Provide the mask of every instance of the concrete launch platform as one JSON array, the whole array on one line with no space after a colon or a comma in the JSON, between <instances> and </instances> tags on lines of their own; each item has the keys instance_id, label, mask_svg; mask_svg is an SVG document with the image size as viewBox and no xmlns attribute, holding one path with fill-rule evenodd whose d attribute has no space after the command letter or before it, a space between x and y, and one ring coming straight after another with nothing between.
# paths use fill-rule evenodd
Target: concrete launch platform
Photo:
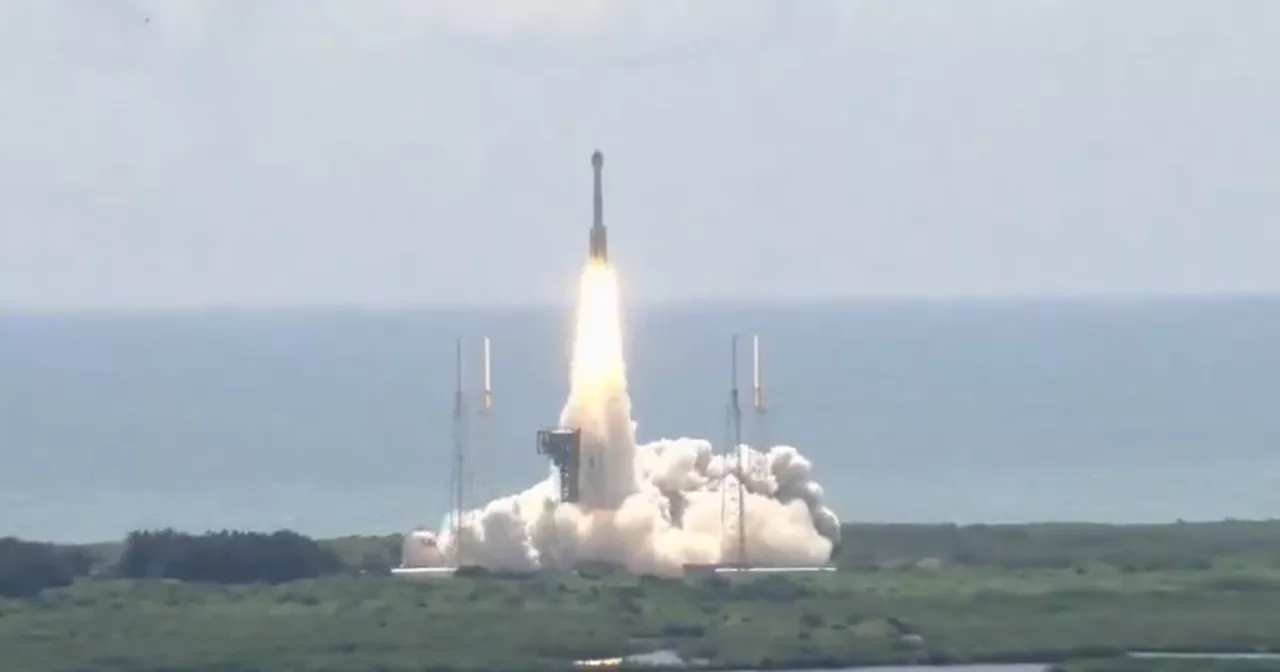
<instances>
[{"instance_id":1,"label":"concrete launch platform","mask_svg":"<svg viewBox=\"0 0 1280 672\"><path fill-rule=\"evenodd\" d=\"M716 565L685 565L684 576L729 575L747 575L836 572L835 566L791 566L787 567ZM459 573L460 567L398 567L391 570L391 575L404 579L418 579L422 580L455 578ZM538 573L518 573L521 576L533 576ZM514 576L516 573L502 572L502 576ZM555 573L554 569L542 573ZM479 575L490 575L487 571ZM465 576L467 568L462 568Z\"/></svg>"},{"instance_id":2,"label":"concrete launch platform","mask_svg":"<svg viewBox=\"0 0 1280 672\"><path fill-rule=\"evenodd\" d=\"M686 576L715 574L719 575L728 574L769 574L836 572L836 567L831 565L811 566L744 566L725 564L686 564L683 568Z\"/></svg>"},{"instance_id":3,"label":"concrete launch platform","mask_svg":"<svg viewBox=\"0 0 1280 672\"><path fill-rule=\"evenodd\" d=\"M451 578L455 576L458 570L458 567L398 567L391 570L391 574L397 577L409 579L428 579Z\"/></svg>"}]
</instances>

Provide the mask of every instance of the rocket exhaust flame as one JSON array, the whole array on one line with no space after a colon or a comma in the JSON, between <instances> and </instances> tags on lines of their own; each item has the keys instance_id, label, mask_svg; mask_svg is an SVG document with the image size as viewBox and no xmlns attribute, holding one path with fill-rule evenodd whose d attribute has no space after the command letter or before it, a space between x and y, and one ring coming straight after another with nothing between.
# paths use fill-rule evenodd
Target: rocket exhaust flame
<instances>
[{"instance_id":1,"label":"rocket exhaust flame","mask_svg":"<svg viewBox=\"0 0 1280 672\"><path fill-rule=\"evenodd\" d=\"M589 257L580 279L568 398L560 418L561 427L580 429L580 500L576 503L560 503L554 474L523 492L494 500L482 508L462 513L460 524L447 524L431 546L406 542L404 566L478 565L497 570L524 571L584 561L615 562L634 572L678 577L686 564L721 563L736 556L739 532L722 528L721 493L743 481L748 512L741 528L751 549L751 561L762 565L799 566L826 564L839 537L839 521L823 503L823 489L810 478L811 465L794 447L776 446L762 452L749 447L729 455L716 455L709 441L685 438L638 444L627 386L617 274L607 259L600 186L603 156L593 155L595 174L595 212ZM762 403L757 343L753 349L756 402ZM738 470L738 460L746 460L754 468Z\"/></svg>"}]
</instances>

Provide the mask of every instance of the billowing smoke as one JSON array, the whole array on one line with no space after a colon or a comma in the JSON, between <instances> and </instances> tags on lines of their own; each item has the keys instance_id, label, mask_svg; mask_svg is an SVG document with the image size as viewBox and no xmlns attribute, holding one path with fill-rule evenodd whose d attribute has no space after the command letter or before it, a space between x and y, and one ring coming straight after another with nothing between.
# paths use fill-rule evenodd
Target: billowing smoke
<instances>
[{"instance_id":1,"label":"billowing smoke","mask_svg":"<svg viewBox=\"0 0 1280 672\"><path fill-rule=\"evenodd\" d=\"M740 547L751 565L788 566L825 564L840 533L838 518L823 503L823 490L812 478L812 464L791 446L777 446L763 452L743 446L741 470L736 456L715 455L708 441L684 438L637 445L627 389L616 276L609 263L590 262L581 279L569 398L560 418L562 427L581 429L581 502L560 504L555 473L524 492L495 500L480 509L464 512L456 539L454 521L447 518L439 535L416 534L405 541L406 566L471 565L514 571L570 567L586 561L619 564L634 572L678 577L686 564L742 562ZM741 520L737 500L739 478L745 487ZM740 545L740 528L746 537Z\"/></svg>"}]
</instances>

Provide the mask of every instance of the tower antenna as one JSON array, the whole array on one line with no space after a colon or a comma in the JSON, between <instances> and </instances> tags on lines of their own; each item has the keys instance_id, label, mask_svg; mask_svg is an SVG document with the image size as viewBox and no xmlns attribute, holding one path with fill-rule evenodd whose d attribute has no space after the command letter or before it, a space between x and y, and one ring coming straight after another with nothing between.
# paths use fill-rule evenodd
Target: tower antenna
<instances>
[{"instance_id":1,"label":"tower antenna","mask_svg":"<svg viewBox=\"0 0 1280 672\"><path fill-rule=\"evenodd\" d=\"M747 475L749 452L742 440L742 414L739 402L737 383L737 340L735 335L733 346L734 354L733 381L733 392L732 397L734 420L734 442L737 453L738 475L737 489L738 507L738 556L740 566L745 568L748 564L746 530L746 489L745 480Z\"/></svg>"},{"instance_id":2,"label":"tower antenna","mask_svg":"<svg viewBox=\"0 0 1280 672\"><path fill-rule=\"evenodd\" d=\"M723 487L721 517L723 534L736 536L734 546L737 556L734 562L740 567L745 567L747 563L746 549L745 470L745 451L742 442L741 418L742 414L739 396L737 369L738 357L738 337L735 333L731 340L731 385L728 408L728 419L729 428L727 439L734 449L725 452L726 462L731 458L735 468L725 474L732 473L735 477L734 488Z\"/></svg>"},{"instance_id":3,"label":"tower antenna","mask_svg":"<svg viewBox=\"0 0 1280 672\"><path fill-rule=\"evenodd\" d=\"M762 361L762 354L759 334L754 334L752 344L753 388L753 422L751 444L759 451L764 452L768 450L771 444L771 440L767 418L767 409L763 384Z\"/></svg>"},{"instance_id":4,"label":"tower antenna","mask_svg":"<svg viewBox=\"0 0 1280 672\"><path fill-rule=\"evenodd\" d=\"M753 406L755 411L758 416L763 416L766 410L764 401L762 380L760 343L759 334L753 335Z\"/></svg>"},{"instance_id":5,"label":"tower antenna","mask_svg":"<svg viewBox=\"0 0 1280 672\"><path fill-rule=\"evenodd\" d=\"M455 564L461 566L464 555L462 531L463 527L462 517L466 509L467 479L468 418L466 410L466 401L463 384L462 341L458 338L455 349L455 390L452 420L453 438L453 454L450 484L451 528L454 544Z\"/></svg>"},{"instance_id":6,"label":"tower antenna","mask_svg":"<svg viewBox=\"0 0 1280 672\"><path fill-rule=\"evenodd\" d=\"M491 342L488 336L482 338L482 383L478 409L479 425L476 429L475 436L471 437L469 455L470 473L473 478L470 495L482 501L488 500L495 494L487 477L491 468L494 454L495 441L492 372Z\"/></svg>"}]
</instances>

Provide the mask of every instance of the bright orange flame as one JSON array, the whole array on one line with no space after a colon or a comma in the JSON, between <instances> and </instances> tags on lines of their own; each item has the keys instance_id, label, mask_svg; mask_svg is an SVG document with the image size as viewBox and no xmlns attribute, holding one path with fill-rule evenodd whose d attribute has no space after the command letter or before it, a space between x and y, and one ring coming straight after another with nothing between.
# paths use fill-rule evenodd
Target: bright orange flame
<instances>
[{"instance_id":1,"label":"bright orange flame","mask_svg":"<svg viewBox=\"0 0 1280 672\"><path fill-rule=\"evenodd\" d=\"M625 378L625 363L623 359L617 276L613 268L609 263L592 261L584 269L580 282L575 339L571 370L572 390L574 395L593 396L599 392L622 389Z\"/></svg>"}]
</instances>

